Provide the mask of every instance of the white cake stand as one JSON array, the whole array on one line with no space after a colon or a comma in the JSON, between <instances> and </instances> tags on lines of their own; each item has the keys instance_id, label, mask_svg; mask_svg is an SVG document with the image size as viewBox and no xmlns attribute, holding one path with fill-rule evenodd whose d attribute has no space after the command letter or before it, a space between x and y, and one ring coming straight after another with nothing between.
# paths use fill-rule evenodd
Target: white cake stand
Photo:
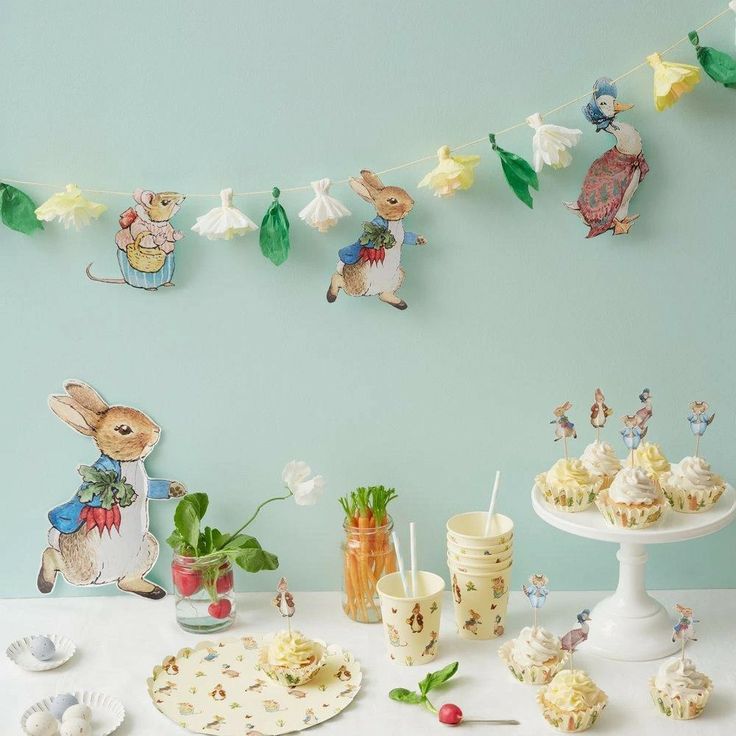
<instances>
[{"instance_id":1,"label":"white cake stand","mask_svg":"<svg viewBox=\"0 0 736 736\"><path fill-rule=\"evenodd\" d=\"M679 643L671 642L673 618L658 601L648 594L645 587L646 545L682 541L709 535L727 526L736 516L736 491L729 484L724 494L712 508L704 512L691 514L674 512L669 506L658 523L646 529L632 530L613 527L594 506L577 513L560 512L549 506L536 486L532 489L532 504L537 515L549 524L571 534L601 541L618 543L619 576L618 587L614 593L597 604L591 612L590 630L585 648L603 657L626 661L643 661L663 658L679 650Z\"/></svg>"}]
</instances>

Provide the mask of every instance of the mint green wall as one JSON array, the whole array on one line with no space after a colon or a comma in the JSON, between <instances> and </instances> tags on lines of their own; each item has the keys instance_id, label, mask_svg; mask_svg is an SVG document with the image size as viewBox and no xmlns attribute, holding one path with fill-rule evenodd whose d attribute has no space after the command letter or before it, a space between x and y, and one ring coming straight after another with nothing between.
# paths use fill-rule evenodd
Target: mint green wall
<instances>
[{"instance_id":1,"label":"mint green wall","mask_svg":"<svg viewBox=\"0 0 736 736\"><path fill-rule=\"evenodd\" d=\"M400 490L397 521L417 520L422 565L444 572L443 522L454 512L483 507L495 468L505 472L500 508L517 521L516 582L542 567L557 588L605 588L615 585L614 546L566 536L537 520L528 501L532 477L559 457L548 421L554 404L569 398L581 437L573 446L578 453L592 437L586 410L599 383L616 412L606 437L617 443L618 416L637 407L636 394L647 384L656 398L650 433L677 460L693 446L684 416L690 399L705 397L719 414L702 447L717 470L735 479L733 378L736 257L734 242L736 94L707 81L674 109L658 115L651 101L651 72L645 68L620 83L620 99L637 104L625 117L641 130L651 170L632 207L642 215L628 238L584 240L585 228L560 203L575 198L588 164L613 142L586 123L577 105L549 121L585 130L571 169L543 174L532 212L512 197L486 144L476 187L448 202L415 188L426 164L384 177L410 189L417 203L407 225L429 239L427 248L405 252L404 314L371 299L340 298L330 307L324 297L338 248L350 242L372 211L344 186L333 191L355 214L326 236L310 231L296 216L309 197L303 193L282 196L292 220L293 255L278 269L261 257L256 236L226 243L202 240L188 229L212 202L189 198L174 224L188 233L177 249L176 288L153 294L87 281L84 266L117 276L113 237L128 197L103 196L109 212L80 234L52 225L31 239L0 229L3 401L0 445L4 458L2 595L33 596L48 508L72 496L78 482L74 465L97 458L90 441L64 427L45 404L68 376L89 380L109 400L144 408L164 427L164 437L148 463L150 474L174 477L213 497L212 521L226 528L277 487L283 463L302 457L329 480L328 495L317 508L270 507L253 527L297 589L331 589L339 585L340 494L359 484L390 483ZM620 74L725 6L725 0L597 3L473 2L100 2L50 3L4 0L0 28L0 176L131 191L137 186L193 192L296 186L325 175L338 180L365 167L380 170L507 126L586 91L597 76ZM651 587L736 586L732 557L736 528L703 540L651 550ZM731 16L702 34L705 43L735 51ZM152 528L162 540L170 530L173 504L151 503ZM522 128L498 142L529 157L532 131ZM272 589L276 575L242 577L240 589ZM261 195L237 203L259 221L270 199ZM168 552L163 551L153 578L168 581ZM31 185L26 190L40 202L51 192ZM693 62L689 45L670 57ZM61 582L55 595L79 593Z\"/></svg>"}]
</instances>

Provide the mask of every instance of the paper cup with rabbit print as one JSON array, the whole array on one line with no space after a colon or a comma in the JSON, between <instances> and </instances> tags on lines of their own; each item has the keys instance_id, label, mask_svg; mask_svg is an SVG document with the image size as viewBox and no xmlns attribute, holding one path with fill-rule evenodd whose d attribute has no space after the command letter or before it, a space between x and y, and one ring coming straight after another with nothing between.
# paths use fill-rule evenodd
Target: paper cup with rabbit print
<instances>
[{"instance_id":1,"label":"paper cup with rabbit print","mask_svg":"<svg viewBox=\"0 0 736 736\"><path fill-rule=\"evenodd\" d=\"M376 586L380 599L382 619L387 645L389 659L398 664L410 666L415 665L422 665L431 661L437 656L442 600L445 583L441 577L430 572L418 571L416 575L418 596L405 596L399 572L391 573L382 577ZM411 586L410 577L407 573L407 586Z\"/></svg>"},{"instance_id":2,"label":"paper cup with rabbit print","mask_svg":"<svg viewBox=\"0 0 736 736\"><path fill-rule=\"evenodd\" d=\"M461 639L482 640L492 639L503 635L510 588L512 566L496 573L484 574L467 573L450 566L451 585L457 629Z\"/></svg>"},{"instance_id":3,"label":"paper cup with rabbit print","mask_svg":"<svg viewBox=\"0 0 736 736\"><path fill-rule=\"evenodd\" d=\"M508 543L513 537L514 524L510 518L500 514L494 514L489 533L485 535L486 511L460 513L449 519L446 525L448 541L463 547L472 548L482 548L491 547Z\"/></svg>"}]
</instances>

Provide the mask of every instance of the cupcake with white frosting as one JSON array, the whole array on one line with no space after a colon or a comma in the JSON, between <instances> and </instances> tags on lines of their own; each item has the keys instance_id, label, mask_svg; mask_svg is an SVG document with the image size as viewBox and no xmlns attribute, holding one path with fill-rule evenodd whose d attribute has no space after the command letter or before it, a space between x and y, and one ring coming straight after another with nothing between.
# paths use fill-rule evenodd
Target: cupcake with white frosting
<instances>
[{"instance_id":1,"label":"cupcake with white frosting","mask_svg":"<svg viewBox=\"0 0 736 736\"><path fill-rule=\"evenodd\" d=\"M324 645L319 642L307 638L297 631L281 631L262 647L259 660L259 668L271 679L286 687L295 687L306 683L315 676L324 663L326 653Z\"/></svg>"},{"instance_id":2,"label":"cupcake with white frosting","mask_svg":"<svg viewBox=\"0 0 736 736\"><path fill-rule=\"evenodd\" d=\"M630 465L633 453L634 464L646 470L655 480L659 480L660 476L664 473L669 471L671 466L669 461L658 444L646 442L642 442L636 449L629 453L627 461Z\"/></svg>"},{"instance_id":3,"label":"cupcake with white frosting","mask_svg":"<svg viewBox=\"0 0 736 736\"><path fill-rule=\"evenodd\" d=\"M689 456L671 466L671 470L660 475L660 482L663 493L675 511L686 513L696 513L704 511L714 505L725 491L725 481L719 476L712 472L710 464L701 457Z\"/></svg>"},{"instance_id":4,"label":"cupcake with white frosting","mask_svg":"<svg viewBox=\"0 0 736 736\"><path fill-rule=\"evenodd\" d=\"M569 656L568 652L562 649L560 638L542 627L537 626L523 628L515 639L505 642L498 650L499 656L517 680L527 684L540 685L549 683L557 672L564 666Z\"/></svg>"},{"instance_id":5,"label":"cupcake with white frosting","mask_svg":"<svg viewBox=\"0 0 736 736\"><path fill-rule=\"evenodd\" d=\"M650 678L649 685L651 697L654 703L664 715L673 719L684 720L696 718L702 713L710 697L713 687L711 680L704 674L697 671L692 661L688 658L677 657L666 661L661 665L655 677Z\"/></svg>"},{"instance_id":6,"label":"cupcake with white frosting","mask_svg":"<svg viewBox=\"0 0 736 736\"><path fill-rule=\"evenodd\" d=\"M585 467L594 478L600 479L600 489L604 489L609 487L617 473L621 470L622 465L610 443L606 442L595 441L587 446L584 450L580 460Z\"/></svg>"},{"instance_id":7,"label":"cupcake with white frosting","mask_svg":"<svg viewBox=\"0 0 736 736\"><path fill-rule=\"evenodd\" d=\"M564 669L555 675L549 685L539 690L537 694L537 700L548 723L560 731L571 732L583 731L594 725L607 703L607 694L599 689L584 671Z\"/></svg>"},{"instance_id":8,"label":"cupcake with white frosting","mask_svg":"<svg viewBox=\"0 0 736 736\"><path fill-rule=\"evenodd\" d=\"M598 478L594 477L579 459L564 458L559 460L545 473L538 474L535 479L535 483L544 496L546 501L560 511L577 512L589 507L595 500L602 481Z\"/></svg>"},{"instance_id":9,"label":"cupcake with white frosting","mask_svg":"<svg viewBox=\"0 0 736 736\"><path fill-rule=\"evenodd\" d=\"M636 529L648 527L660 519L665 505L665 500L657 481L641 467L626 467L618 473L610 487L600 492L596 499L596 504L603 515L612 525L623 528Z\"/></svg>"}]
</instances>

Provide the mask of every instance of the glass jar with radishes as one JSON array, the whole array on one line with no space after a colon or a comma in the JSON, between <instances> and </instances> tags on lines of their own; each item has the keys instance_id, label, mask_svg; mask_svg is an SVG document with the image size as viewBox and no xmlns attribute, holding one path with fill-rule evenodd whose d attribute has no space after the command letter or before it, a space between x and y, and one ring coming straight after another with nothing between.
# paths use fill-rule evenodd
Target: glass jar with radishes
<instances>
[{"instance_id":1,"label":"glass jar with radishes","mask_svg":"<svg viewBox=\"0 0 736 736\"><path fill-rule=\"evenodd\" d=\"M176 622L185 630L192 633L212 633L224 630L231 626L235 618L236 606L234 591L234 577L232 563L228 557L216 554L203 557L191 557L175 554L172 561L172 575L176 600Z\"/></svg>"}]
</instances>

